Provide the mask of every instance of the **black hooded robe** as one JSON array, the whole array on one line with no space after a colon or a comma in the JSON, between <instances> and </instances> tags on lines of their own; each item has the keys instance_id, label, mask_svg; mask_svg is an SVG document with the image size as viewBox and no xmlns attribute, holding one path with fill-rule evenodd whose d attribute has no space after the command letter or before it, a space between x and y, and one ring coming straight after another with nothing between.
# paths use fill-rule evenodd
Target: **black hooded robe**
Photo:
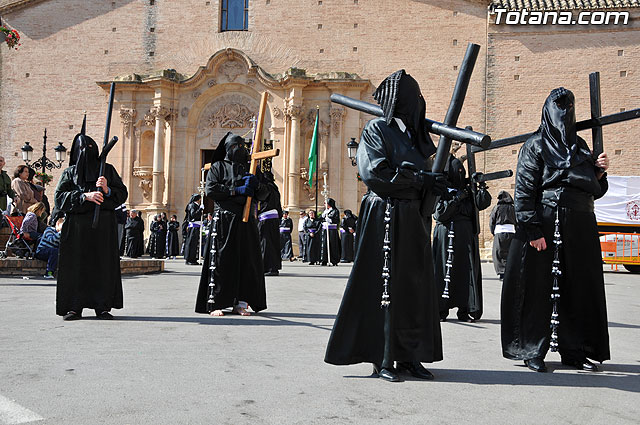
<instances>
[{"instance_id":1,"label":"black hooded robe","mask_svg":"<svg viewBox=\"0 0 640 425\"><path fill-rule=\"evenodd\" d=\"M224 160L214 161L207 175L205 188L206 196L214 200L214 219L210 225L206 251L197 295L195 312L207 314L213 311L236 306L239 301L247 302L254 312L258 312L267 308L265 283L256 216L250 213L247 223L242 221L246 196L235 194L234 189L242 185L242 178L248 168L242 163L232 162L229 157L234 155L228 154ZM228 132L220 144L233 144L237 139L245 140ZM213 303L208 303L209 297L213 295Z\"/></svg>"},{"instance_id":2,"label":"black hooded robe","mask_svg":"<svg viewBox=\"0 0 640 425\"><path fill-rule=\"evenodd\" d=\"M144 228L144 222L142 218L138 216L134 218L129 217L125 225L126 245L126 256L130 258L137 258L143 255L144 251L144 242L143 238Z\"/></svg>"},{"instance_id":3,"label":"black hooded robe","mask_svg":"<svg viewBox=\"0 0 640 425\"><path fill-rule=\"evenodd\" d=\"M357 226L356 257L326 351L325 362L337 365L345 365L365 362L381 364L384 356L384 323L385 309L381 308L381 297L383 293L383 241L385 234L385 211L388 199L391 206L391 269L390 273L391 353L392 360L430 362L442 360L442 342L439 318L438 295L434 284L430 241L431 229L430 213L421 209L422 201L427 192L397 178L396 169L405 161L424 171L430 171L430 161L394 123L387 124L382 117L368 122L363 131L357 157L359 173L369 190L362 200Z\"/></svg>"},{"instance_id":4,"label":"black hooded robe","mask_svg":"<svg viewBox=\"0 0 640 425\"><path fill-rule=\"evenodd\" d=\"M440 305L440 319L446 318L450 308L458 307L458 318L465 321L469 320L469 316L474 320L480 320L483 311L482 278L478 236L479 226L476 220L478 211L486 209L491 204L491 196L484 186L472 191L470 182L464 178L465 172L460 161L451 157L450 161L449 176L453 174L455 169L461 169L460 175L455 179L449 178L457 182L450 190L450 199L441 198L436 207L434 218L436 222L433 237L433 253L435 280L438 290ZM449 239L448 235L452 222L454 231L453 246L453 265L450 272L449 298L442 297L445 286L446 265L448 254ZM463 191L469 195L462 199L455 196Z\"/></svg>"},{"instance_id":5,"label":"black hooded robe","mask_svg":"<svg viewBox=\"0 0 640 425\"><path fill-rule=\"evenodd\" d=\"M101 206L97 229L92 228L93 217L96 203L81 200L81 195L86 192L95 191L95 182L84 187L78 186L74 181L76 164L65 169L58 183L55 194L55 205L57 210L65 213L66 217L62 228L60 240L56 302L56 314L62 316L71 311L79 312L84 308L96 309L100 312L123 308L123 295L120 266L116 215L114 210L126 201L128 194L127 189L114 167L107 163L103 174L111 191L110 196L105 196Z\"/></svg>"},{"instance_id":6,"label":"black hooded robe","mask_svg":"<svg viewBox=\"0 0 640 425\"><path fill-rule=\"evenodd\" d=\"M166 253L167 257L174 257L179 255L180 251L179 236L178 232L180 228L180 223L177 221L169 221L167 225L168 229L167 231L166 242L167 251Z\"/></svg>"},{"instance_id":7,"label":"black hooded robe","mask_svg":"<svg viewBox=\"0 0 640 425\"><path fill-rule=\"evenodd\" d=\"M153 258L160 259L164 258L165 252L166 234L166 230L164 230L165 223L162 221L153 220L150 225L150 236L148 244L147 253Z\"/></svg>"},{"instance_id":8,"label":"black hooded robe","mask_svg":"<svg viewBox=\"0 0 640 425\"><path fill-rule=\"evenodd\" d=\"M261 187L262 195L257 196L259 201L258 218L258 230L260 238L260 244L263 261L263 268L264 272L278 272L282 267L279 225L282 214L282 210L279 191L274 181L271 173L267 172L262 177L263 183Z\"/></svg>"},{"instance_id":9,"label":"black hooded robe","mask_svg":"<svg viewBox=\"0 0 640 425\"><path fill-rule=\"evenodd\" d=\"M343 217L340 228L341 238L341 262L346 263L351 263L354 259L354 254L355 240L354 236L357 223L357 217L353 215L350 210L345 210L345 217Z\"/></svg>"},{"instance_id":10,"label":"black hooded robe","mask_svg":"<svg viewBox=\"0 0 640 425\"><path fill-rule=\"evenodd\" d=\"M321 229L322 235L321 262L322 265L326 265L330 263L335 266L340 262L341 254L341 247L338 229L338 226L340 222L340 215L339 211L335 206L335 202L331 198L329 201L333 201L331 209L326 210L323 214L323 220Z\"/></svg>"},{"instance_id":11,"label":"black hooded robe","mask_svg":"<svg viewBox=\"0 0 640 425\"><path fill-rule=\"evenodd\" d=\"M513 197L507 191L501 191L498 195L498 203L493 209L490 215L490 232L494 235L492 252L492 258L496 274L502 278L504 273L508 254L511 242L515 233L516 218ZM497 232L496 229L503 229Z\"/></svg>"},{"instance_id":12,"label":"black hooded robe","mask_svg":"<svg viewBox=\"0 0 640 425\"><path fill-rule=\"evenodd\" d=\"M187 234L185 240L184 254L185 262L188 264L197 264L198 258L198 246L200 239L202 212L201 205L196 202L200 198L200 194L193 194L185 210L185 222L187 222Z\"/></svg>"},{"instance_id":13,"label":"black hooded robe","mask_svg":"<svg viewBox=\"0 0 640 425\"><path fill-rule=\"evenodd\" d=\"M559 284L560 296L558 304L559 324L558 335L559 351L563 358L578 359L582 356L600 362L610 359L605 292L600 245L594 211L594 200L604 195L609 187L605 175L598 180L593 158L584 140L574 135L561 142L553 133L559 127L554 116L560 115L553 103L558 94L571 93L563 89L555 89L549 97L543 109L542 126L524 144L519 154L516 177L515 206L517 221L516 234L511 244L504 277L501 305L501 331L503 356L510 359L523 359L544 358L549 348L551 339L550 322L552 310L551 296L553 280L551 271L554 254L554 234L556 214L558 214L561 238L560 267L562 274ZM545 237L547 249L540 252L530 246L529 242ZM563 139L572 132L562 132Z\"/></svg>"},{"instance_id":14,"label":"black hooded robe","mask_svg":"<svg viewBox=\"0 0 640 425\"><path fill-rule=\"evenodd\" d=\"M293 251L291 234L293 229L293 223L292 219L288 217L286 218L283 217L281 220L279 229L280 235L281 259L284 260L289 260L294 257Z\"/></svg>"}]
</instances>

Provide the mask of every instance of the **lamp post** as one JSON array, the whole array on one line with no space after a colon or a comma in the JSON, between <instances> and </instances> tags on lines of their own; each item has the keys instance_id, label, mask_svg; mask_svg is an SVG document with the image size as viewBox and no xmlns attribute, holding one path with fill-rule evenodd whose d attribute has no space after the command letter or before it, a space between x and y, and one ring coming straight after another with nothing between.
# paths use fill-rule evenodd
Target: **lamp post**
<instances>
[{"instance_id":1,"label":"lamp post","mask_svg":"<svg viewBox=\"0 0 640 425\"><path fill-rule=\"evenodd\" d=\"M66 160L66 153L67 149L63 146L62 142L59 142L59 145L54 148L55 153L55 157L57 164L49 159L46 155L47 134L45 127L43 141L43 150L42 157L38 159L33 163L31 164L33 153L33 148L27 141L21 149L24 162L29 166L35 169L41 168L43 174L46 174L46 170L51 170L55 168L59 169Z\"/></svg>"},{"instance_id":2,"label":"lamp post","mask_svg":"<svg viewBox=\"0 0 640 425\"><path fill-rule=\"evenodd\" d=\"M356 166L357 164L356 159L357 151L359 144L356 140L352 137L350 141L346 143L348 156L351 161L351 166Z\"/></svg>"}]
</instances>

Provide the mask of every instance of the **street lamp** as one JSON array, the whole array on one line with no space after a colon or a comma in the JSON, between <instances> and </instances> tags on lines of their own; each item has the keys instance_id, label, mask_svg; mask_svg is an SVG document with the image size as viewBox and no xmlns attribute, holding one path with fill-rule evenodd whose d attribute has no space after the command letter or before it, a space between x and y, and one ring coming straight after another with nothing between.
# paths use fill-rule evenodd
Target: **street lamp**
<instances>
[{"instance_id":1,"label":"street lamp","mask_svg":"<svg viewBox=\"0 0 640 425\"><path fill-rule=\"evenodd\" d=\"M46 170L51 170L55 168L60 168L66 159L66 153L67 149L63 146L62 142L59 142L59 145L54 148L57 164L46 157L46 149L47 137L46 130L45 128L43 139L43 152L42 157L32 164L30 164L32 159L33 149L27 141L21 149L23 160L29 166L35 169L41 168L43 174L46 174Z\"/></svg>"},{"instance_id":2,"label":"street lamp","mask_svg":"<svg viewBox=\"0 0 640 425\"><path fill-rule=\"evenodd\" d=\"M351 161L352 166L356 166L357 164L356 159L357 151L359 144L354 140L356 139L352 137L350 141L346 144L348 152L348 156Z\"/></svg>"}]
</instances>

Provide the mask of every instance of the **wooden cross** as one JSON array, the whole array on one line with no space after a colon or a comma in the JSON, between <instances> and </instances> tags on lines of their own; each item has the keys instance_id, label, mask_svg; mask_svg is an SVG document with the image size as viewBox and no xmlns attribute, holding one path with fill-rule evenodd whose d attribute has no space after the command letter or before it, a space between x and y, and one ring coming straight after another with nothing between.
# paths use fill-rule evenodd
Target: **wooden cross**
<instances>
[{"instance_id":1,"label":"wooden cross","mask_svg":"<svg viewBox=\"0 0 640 425\"><path fill-rule=\"evenodd\" d=\"M263 92L261 99L258 118L254 135L253 146L254 151L251 155L250 169L249 173L255 175L257 170L258 161L268 158L272 158L279 155L279 149L276 149L268 151L260 152L261 144L261 140L268 96L267 92ZM243 214L243 222L248 222L251 207L252 197L247 197Z\"/></svg>"}]
</instances>

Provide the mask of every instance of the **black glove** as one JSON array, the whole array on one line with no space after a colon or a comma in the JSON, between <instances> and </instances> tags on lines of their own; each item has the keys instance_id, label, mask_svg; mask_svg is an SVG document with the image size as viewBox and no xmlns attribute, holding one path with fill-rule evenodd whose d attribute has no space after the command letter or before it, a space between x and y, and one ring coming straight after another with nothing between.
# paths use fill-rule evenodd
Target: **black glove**
<instances>
[{"instance_id":1,"label":"black glove","mask_svg":"<svg viewBox=\"0 0 640 425\"><path fill-rule=\"evenodd\" d=\"M441 196L447 193L447 188L445 176L441 173L427 172L420 171L418 174L418 178L422 181L424 188L438 196Z\"/></svg>"},{"instance_id":2,"label":"black glove","mask_svg":"<svg viewBox=\"0 0 640 425\"><path fill-rule=\"evenodd\" d=\"M463 188L465 189L458 190L455 196L454 200L458 201L459 202L469 197L470 196L470 192L468 188Z\"/></svg>"}]
</instances>

